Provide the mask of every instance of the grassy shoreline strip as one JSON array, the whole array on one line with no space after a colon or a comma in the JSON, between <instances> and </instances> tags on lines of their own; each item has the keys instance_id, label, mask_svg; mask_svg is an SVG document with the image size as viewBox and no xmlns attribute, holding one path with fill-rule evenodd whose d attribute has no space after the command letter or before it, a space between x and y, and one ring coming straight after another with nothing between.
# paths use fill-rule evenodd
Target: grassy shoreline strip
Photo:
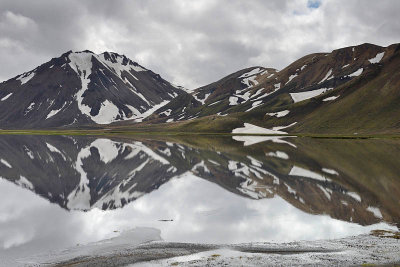
<instances>
[{"instance_id":1,"label":"grassy shoreline strip","mask_svg":"<svg viewBox=\"0 0 400 267\"><path fill-rule=\"evenodd\" d=\"M324 134L302 133L276 134L241 134L206 132L181 132L139 131L110 130L105 129L97 130L0 130L0 135L81 135L86 136L91 135L95 136L100 135L130 135L134 136L137 135L168 136L188 136L192 135L213 136L269 136L306 137L310 138L333 139L363 139L386 138L393 139L400 138L400 135L386 134L370 134L360 135L338 134Z\"/></svg>"}]
</instances>

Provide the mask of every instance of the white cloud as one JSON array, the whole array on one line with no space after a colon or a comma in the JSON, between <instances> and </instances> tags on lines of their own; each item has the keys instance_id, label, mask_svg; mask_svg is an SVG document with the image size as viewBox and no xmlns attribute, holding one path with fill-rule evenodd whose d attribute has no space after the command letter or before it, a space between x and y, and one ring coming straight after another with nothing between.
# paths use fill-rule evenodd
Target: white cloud
<instances>
[{"instance_id":1,"label":"white cloud","mask_svg":"<svg viewBox=\"0 0 400 267\"><path fill-rule=\"evenodd\" d=\"M385 46L399 41L400 24L396 12L400 6L400 2L395 0L376 1L368 0L336 0L323 0L318 8L308 8L308 0L280 1L254 1L224 0L219 1L203 0L190 1L178 0L163 2L153 0L145 1L80 1L74 0L67 3L43 0L33 3L22 3L23 1L3 0L0 24L0 40L3 48L0 52L0 61L11 67L0 70L0 77L12 77L68 50L82 50L87 49L99 52L110 50L124 54L148 68L153 70L172 82L192 88L212 82L226 75L243 68L256 65L281 69L291 62L308 53L330 51L337 48L369 42ZM5 48L4 42L16 43Z\"/></svg>"}]
</instances>

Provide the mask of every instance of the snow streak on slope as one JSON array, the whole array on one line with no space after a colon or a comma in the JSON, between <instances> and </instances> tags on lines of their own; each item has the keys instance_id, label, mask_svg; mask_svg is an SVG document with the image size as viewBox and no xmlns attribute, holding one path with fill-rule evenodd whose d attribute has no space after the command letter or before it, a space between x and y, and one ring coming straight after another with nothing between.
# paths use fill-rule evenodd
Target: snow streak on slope
<instances>
[{"instance_id":1,"label":"snow streak on slope","mask_svg":"<svg viewBox=\"0 0 400 267\"><path fill-rule=\"evenodd\" d=\"M93 116L90 114L91 108L83 103L83 95L88 88L90 81L89 77L91 73L92 65L92 60L93 54L89 53L72 53L68 56L71 62L69 64L72 69L76 72L78 76L81 80L81 89L77 93L75 97L77 101L79 110L85 115L89 117L97 123L102 124L106 121L105 119L100 117L101 108L97 116ZM112 120L107 123L113 122ZM109 115L112 116L113 114Z\"/></svg>"},{"instance_id":2,"label":"snow streak on slope","mask_svg":"<svg viewBox=\"0 0 400 267\"><path fill-rule=\"evenodd\" d=\"M319 174L314 172L297 166L293 166L289 173L289 175L294 176L298 176L305 177L321 181L327 181L328 179L322 175Z\"/></svg>"},{"instance_id":3,"label":"snow streak on slope","mask_svg":"<svg viewBox=\"0 0 400 267\"><path fill-rule=\"evenodd\" d=\"M24 188L26 188L32 190L34 189L34 187L32 183L27 179L23 176L21 175L19 180L16 180L15 183L20 186Z\"/></svg>"},{"instance_id":4,"label":"snow streak on slope","mask_svg":"<svg viewBox=\"0 0 400 267\"><path fill-rule=\"evenodd\" d=\"M140 112L137 108L130 105L126 105L132 112L133 117L129 117L129 119L135 119L138 123L151 114L157 109L168 103L168 99L156 105L153 101L150 101L140 92L135 87L125 76L130 75L133 79L138 80L138 79L131 71L140 72L147 71L146 69L124 57L113 53L104 53L100 55L97 55L90 52L78 52L69 54L70 64L71 68L76 72L81 81L81 88L75 96L80 111L98 124L108 124L121 119L128 119L127 114L122 114L121 111L112 100L105 100L100 104L100 108L97 115L91 115L92 108L89 106L83 103L84 94L88 89L91 79L93 59L95 59L103 65L107 69L113 73L130 88L130 90L145 102L147 106L152 107L148 109L142 106L141 108L148 110ZM58 113L55 111L48 116L50 117Z\"/></svg>"},{"instance_id":5,"label":"snow streak on slope","mask_svg":"<svg viewBox=\"0 0 400 267\"><path fill-rule=\"evenodd\" d=\"M312 98L322 94L334 88L322 88L316 90L303 92L295 93L290 93L290 95L295 103Z\"/></svg>"},{"instance_id":6,"label":"snow streak on slope","mask_svg":"<svg viewBox=\"0 0 400 267\"><path fill-rule=\"evenodd\" d=\"M382 53L378 53L374 58L369 59L369 62L372 64L379 63L383 57L385 53L386 52L380 52Z\"/></svg>"},{"instance_id":7,"label":"snow streak on slope","mask_svg":"<svg viewBox=\"0 0 400 267\"><path fill-rule=\"evenodd\" d=\"M356 77L362 74L363 70L363 68L361 68L356 71L348 75L350 77Z\"/></svg>"},{"instance_id":8,"label":"snow streak on slope","mask_svg":"<svg viewBox=\"0 0 400 267\"><path fill-rule=\"evenodd\" d=\"M336 100L339 96L340 98L340 95L336 96L334 96L328 97L323 99L324 102Z\"/></svg>"},{"instance_id":9,"label":"snow streak on slope","mask_svg":"<svg viewBox=\"0 0 400 267\"><path fill-rule=\"evenodd\" d=\"M135 122L141 122L146 118L152 114L157 110L166 105L171 101L169 100L165 100L159 104L155 105L151 108L142 114L138 115L136 119L135 118Z\"/></svg>"},{"instance_id":10,"label":"snow streak on slope","mask_svg":"<svg viewBox=\"0 0 400 267\"><path fill-rule=\"evenodd\" d=\"M2 98L0 101L4 101L8 99L13 93L9 93L9 94Z\"/></svg>"},{"instance_id":11,"label":"snow streak on slope","mask_svg":"<svg viewBox=\"0 0 400 267\"><path fill-rule=\"evenodd\" d=\"M232 132L232 133L239 134L288 134L285 132L281 131L273 129L271 129L273 130L264 128L248 123L244 123L244 127L240 128L233 129Z\"/></svg>"},{"instance_id":12,"label":"snow streak on slope","mask_svg":"<svg viewBox=\"0 0 400 267\"><path fill-rule=\"evenodd\" d=\"M55 115L61 111L66 105L66 103L64 103L64 105L59 109L53 110L52 109L46 117L46 119L53 117Z\"/></svg>"},{"instance_id":13,"label":"snow streak on slope","mask_svg":"<svg viewBox=\"0 0 400 267\"><path fill-rule=\"evenodd\" d=\"M21 75L16 79L21 81L21 85L25 84L26 83L30 80L35 76L35 72L34 71L28 72Z\"/></svg>"},{"instance_id":14,"label":"snow streak on slope","mask_svg":"<svg viewBox=\"0 0 400 267\"><path fill-rule=\"evenodd\" d=\"M298 74L296 73L292 75L291 74L288 80L285 84L285 85L292 81L294 78L298 76Z\"/></svg>"},{"instance_id":15,"label":"snow streak on slope","mask_svg":"<svg viewBox=\"0 0 400 267\"><path fill-rule=\"evenodd\" d=\"M198 97L197 98L197 94L194 94L193 97L203 105L204 105L205 102L210 95L210 93L206 94L204 97L204 99L202 99Z\"/></svg>"},{"instance_id":16,"label":"snow streak on slope","mask_svg":"<svg viewBox=\"0 0 400 267\"><path fill-rule=\"evenodd\" d=\"M131 69L137 72L144 71L148 71L142 67L138 65L132 65L128 64L124 65L123 62L124 58L122 56L112 53L107 53L117 62L113 62L111 61L106 59L105 53L104 53L97 56L96 57L100 62L110 70L113 72L123 81L122 74L124 71L130 74L134 79L139 80L131 73Z\"/></svg>"},{"instance_id":17,"label":"snow streak on slope","mask_svg":"<svg viewBox=\"0 0 400 267\"><path fill-rule=\"evenodd\" d=\"M257 75L264 71L264 69L260 68L256 68L248 72L243 74L238 78L242 78L242 83L246 85L246 88L250 88L257 85L258 83L258 81L256 79Z\"/></svg>"},{"instance_id":18,"label":"snow streak on slope","mask_svg":"<svg viewBox=\"0 0 400 267\"><path fill-rule=\"evenodd\" d=\"M282 111L281 111L273 113L266 113L266 115L278 117L278 118L283 117L289 114L291 112L288 110L284 110Z\"/></svg>"},{"instance_id":19,"label":"snow streak on slope","mask_svg":"<svg viewBox=\"0 0 400 267\"><path fill-rule=\"evenodd\" d=\"M321 84L322 83L329 78L332 73L332 69L330 69L325 76L318 84Z\"/></svg>"},{"instance_id":20,"label":"snow streak on slope","mask_svg":"<svg viewBox=\"0 0 400 267\"><path fill-rule=\"evenodd\" d=\"M0 159L0 161L1 163L9 168L13 168L12 167L6 160L2 159Z\"/></svg>"},{"instance_id":21,"label":"snow streak on slope","mask_svg":"<svg viewBox=\"0 0 400 267\"><path fill-rule=\"evenodd\" d=\"M284 152L280 151L275 151L277 152L270 152L266 154L267 156L274 157L287 160L288 158L289 160L289 156Z\"/></svg>"}]
</instances>

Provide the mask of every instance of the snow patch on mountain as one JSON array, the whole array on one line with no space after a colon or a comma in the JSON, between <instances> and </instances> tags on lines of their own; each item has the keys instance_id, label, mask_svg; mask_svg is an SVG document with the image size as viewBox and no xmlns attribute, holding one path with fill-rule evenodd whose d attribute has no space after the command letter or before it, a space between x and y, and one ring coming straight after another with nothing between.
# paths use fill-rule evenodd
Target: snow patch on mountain
<instances>
[{"instance_id":1,"label":"snow patch on mountain","mask_svg":"<svg viewBox=\"0 0 400 267\"><path fill-rule=\"evenodd\" d=\"M359 202L363 201L362 200L361 198L357 193L353 192L347 192L346 194L348 195Z\"/></svg>"},{"instance_id":2,"label":"snow patch on mountain","mask_svg":"<svg viewBox=\"0 0 400 267\"><path fill-rule=\"evenodd\" d=\"M97 115L91 117L92 120L99 124L108 124L112 122L116 121L117 116L119 115L119 111L118 107L114 105L111 101L107 100L106 100L101 104L99 112Z\"/></svg>"},{"instance_id":3,"label":"snow patch on mountain","mask_svg":"<svg viewBox=\"0 0 400 267\"><path fill-rule=\"evenodd\" d=\"M324 194L329 201L331 201L331 197L332 191L330 189L326 188L325 188L319 184L317 184L317 185Z\"/></svg>"},{"instance_id":4,"label":"snow patch on mountain","mask_svg":"<svg viewBox=\"0 0 400 267\"><path fill-rule=\"evenodd\" d=\"M86 115L92 119L91 113L91 108L83 103L83 95L88 88L90 81L89 77L91 73L92 64L92 60L93 54L89 53L81 52L83 53L72 53L68 56L70 60L69 65L77 74L81 81L81 89L77 93L75 97L77 101L78 107L82 114Z\"/></svg>"},{"instance_id":5,"label":"snow patch on mountain","mask_svg":"<svg viewBox=\"0 0 400 267\"><path fill-rule=\"evenodd\" d=\"M156 105L155 105L151 108L146 111L136 118L135 117L135 122L141 122L146 118L152 114L157 110L166 105L171 101L169 100L164 100L164 101Z\"/></svg>"},{"instance_id":6,"label":"snow patch on mountain","mask_svg":"<svg viewBox=\"0 0 400 267\"><path fill-rule=\"evenodd\" d=\"M139 111L134 107L130 105L126 104L125 106L131 110L133 114L131 114L135 117L137 117L141 115L140 111Z\"/></svg>"},{"instance_id":7,"label":"snow patch on mountain","mask_svg":"<svg viewBox=\"0 0 400 267\"><path fill-rule=\"evenodd\" d=\"M243 94L237 94L236 96L241 98L245 101L243 102L247 102L250 98L251 93L252 92L248 91ZM241 93L239 92L238 91L240 90L238 90L237 89L237 93Z\"/></svg>"},{"instance_id":8,"label":"snow patch on mountain","mask_svg":"<svg viewBox=\"0 0 400 267\"><path fill-rule=\"evenodd\" d=\"M132 158L140 152L142 152L146 154L152 158L154 160L158 161L162 164L165 165L169 165L170 163L169 161L162 157L146 146L143 143L139 142L135 142L131 144L129 143L124 143L124 146L127 146L131 148L132 152L127 156L124 158L127 159Z\"/></svg>"},{"instance_id":9,"label":"snow patch on mountain","mask_svg":"<svg viewBox=\"0 0 400 267\"><path fill-rule=\"evenodd\" d=\"M203 160L202 161L196 164L192 167L191 171L195 173L198 173L198 170L197 170L199 167L203 169L205 171L203 172L210 173L210 171Z\"/></svg>"},{"instance_id":10,"label":"snow patch on mountain","mask_svg":"<svg viewBox=\"0 0 400 267\"><path fill-rule=\"evenodd\" d=\"M290 75L288 81L284 84L286 85L290 82L296 77L299 75L296 73L292 75Z\"/></svg>"},{"instance_id":11,"label":"snow patch on mountain","mask_svg":"<svg viewBox=\"0 0 400 267\"><path fill-rule=\"evenodd\" d=\"M264 103L260 100L258 101L256 101L252 103L252 107L246 110L245 112L251 111L252 110L262 105Z\"/></svg>"},{"instance_id":12,"label":"snow patch on mountain","mask_svg":"<svg viewBox=\"0 0 400 267\"><path fill-rule=\"evenodd\" d=\"M30 104L26 109L24 113L25 116L27 114L34 108L35 104L34 102L33 102L31 103Z\"/></svg>"},{"instance_id":13,"label":"snow patch on mountain","mask_svg":"<svg viewBox=\"0 0 400 267\"><path fill-rule=\"evenodd\" d=\"M212 106L217 104L221 102L223 100L219 100L217 101L212 103L207 106Z\"/></svg>"},{"instance_id":14,"label":"snow patch on mountain","mask_svg":"<svg viewBox=\"0 0 400 267\"><path fill-rule=\"evenodd\" d=\"M256 79L259 74L265 71L264 70L263 68L256 68L252 70L246 73L245 73L238 77L239 79L243 79L242 80L241 82L246 85L246 89L258 85L258 81Z\"/></svg>"},{"instance_id":15,"label":"snow patch on mountain","mask_svg":"<svg viewBox=\"0 0 400 267\"><path fill-rule=\"evenodd\" d=\"M382 53L378 53L374 58L369 59L369 62L372 64L379 63L382 59L385 53L386 52L380 52Z\"/></svg>"},{"instance_id":16,"label":"snow patch on mountain","mask_svg":"<svg viewBox=\"0 0 400 267\"><path fill-rule=\"evenodd\" d=\"M361 68L356 71L348 75L348 77L356 77L362 74L363 70L363 68Z\"/></svg>"},{"instance_id":17,"label":"snow patch on mountain","mask_svg":"<svg viewBox=\"0 0 400 267\"><path fill-rule=\"evenodd\" d=\"M97 124L108 124L118 120L135 119L136 122L140 122L145 118L152 114L153 112L169 102L166 100L156 105L154 105L140 92L129 81L125 75L129 75L138 81L138 79L132 72L142 72L147 70L136 63L131 61L125 57L114 53L105 53L98 55L86 51L84 52L77 52L68 54L70 68L71 67L76 73L81 80L81 87L75 96L80 112L87 116ZM91 80L90 76L92 73L92 60L95 59L99 61L102 65L113 73L126 84L128 84L131 89L131 91L144 101L151 108L142 113L136 108L130 105L125 105L133 112L133 117L130 117L118 108L116 104L112 101L107 99L100 104L100 108L97 115L91 115L92 108L85 104L83 104L83 96ZM55 115L57 111L53 111L50 117ZM142 110L147 108L142 106Z\"/></svg>"},{"instance_id":18,"label":"snow patch on mountain","mask_svg":"<svg viewBox=\"0 0 400 267\"><path fill-rule=\"evenodd\" d=\"M229 105L238 105L238 97L231 96L230 98L229 96Z\"/></svg>"},{"instance_id":19,"label":"snow patch on mountain","mask_svg":"<svg viewBox=\"0 0 400 267\"><path fill-rule=\"evenodd\" d=\"M288 134L285 132L281 131L272 129L268 129L264 128L248 123L244 123L244 127L238 128L232 130L232 133L239 134Z\"/></svg>"},{"instance_id":20,"label":"snow patch on mountain","mask_svg":"<svg viewBox=\"0 0 400 267\"><path fill-rule=\"evenodd\" d=\"M120 185L116 186L110 191L103 195L93 206L101 209L104 205L108 205L113 202L113 206L117 208L122 207L124 202L138 198L146 193L142 192L136 191L131 192L137 184L136 183L134 184L130 187L129 188L122 191L121 187L122 183Z\"/></svg>"},{"instance_id":21,"label":"snow patch on mountain","mask_svg":"<svg viewBox=\"0 0 400 267\"><path fill-rule=\"evenodd\" d=\"M332 175L338 175L340 174L336 171L332 169L324 168L322 168L322 171Z\"/></svg>"},{"instance_id":22,"label":"snow patch on mountain","mask_svg":"<svg viewBox=\"0 0 400 267\"><path fill-rule=\"evenodd\" d=\"M274 85L274 89L271 91L258 96L257 98L253 99L252 100L252 101L256 101L263 98L268 96L274 93L278 90L280 89L281 83L279 83ZM262 90L265 88L260 88L262 89L258 90L256 94L258 95L260 90ZM250 98L254 98L256 96L253 96Z\"/></svg>"},{"instance_id":23,"label":"snow patch on mountain","mask_svg":"<svg viewBox=\"0 0 400 267\"><path fill-rule=\"evenodd\" d=\"M329 78L332 73L332 69L330 69L326 74L324 78L319 82L317 83L320 84L322 83Z\"/></svg>"},{"instance_id":24,"label":"snow patch on mountain","mask_svg":"<svg viewBox=\"0 0 400 267\"><path fill-rule=\"evenodd\" d=\"M21 85L25 84L35 76L35 72L33 71L29 72L28 72L21 75L16 78L16 80L20 80L21 84Z\"/></svg>"},{"instance_id":25,"label":"snow patch on mountain","mask_svg":"<svg viewBox=\"0 0 400 267\"><path fill-rule=\"evenodd\" d=\"M288 110L285 110L281 111L273 113L266 113L266 115L270 116L274 116L278 118L283 117L289 114L291 112Z\"/></svg>"},{"instance_id":26,"label":"snow patch on mountain","mask_svg":"<svg viewBox=\"0 0 400 267\"><path fill-rule=\"evenodd\" d=\"M198 95L196 94L192 96L203 105L204 105L205 102L210 95L210 93L207 94L206 93L203 99L202 99L196 96Z\"/></svg>"},{"instance_id":27,"label":"snow patch on mountain","mask_svg":"<svg viewBox=\"0 0 400 267\"><path fill-rule=\"evenodd\" d=\"M32 183L25 177L21 175L20 174L20 179L15 181L16 184L24 188L26 188L32 190L34 189L34 187Z\"/></svg>"},{"instance_id":28,"label":"snow patch on mountain","mask_svg":"<svg viewBox=\"0 0 400 267\"><path fill-rule=\"evenodd\" d=\"M172 109L168 109L158 114L163 115L164 115L168 117L168 115L169 117L172 111Z\"/></svg>"},{"instance_id":29,"label":"snow patch on mountain","mask_svg":"<svg viewBox=\"0 0 400 267\"><path fill-rule=\"evenodd\" d=\"M257 92L250 96L252 97L249 98L254 98L259 95L263 92L264 88L261 88L257 90Z\"/></svg>"},{"instance_id":30,"label":"snow patch on mountain","mask_svg":"<svg viewBox=\"0 0 400 267\"><path fill-rule=\"evenodd\" d=\"M4 101L8 99L13 93L10 93L8 94L4 97L0 99L0 101Z\"/></svg>"},{"instance_id":31,"label":"snow patch on mountain","mask_svg":"<svg viewBox=\"0 0 400 267\"><path fill-rule=\"evenodd\" d=\"M103 138L99 138L92 142L90 146L95 147L98 151L100 156L100 160L104 162L106 164L110 162L115 159L118 155L118 150L119 152L117 145L118 143L111 141L113 140Z\"/></svg>"},{"instance_id":32,"label":"snow patch on mountain","mask_svg":"<svg viewBox=\"0 0 400 267\"><path fill-rule=\"evenodd\" d=\"M46 115L46 119L53 117L55 115L65 107L66 103L64 103L62 107L59 109L55 110L51 110L47 116Z\"/></svg>"},{"instance_id":33,"label":"snow patch on mountain","mask_svg":"<svg viewBox=\"0 0 400 267\"><path fill-rule=\"evenodd\" d=\"M240 78L244 78L253 76L258 74L264 71L264 69L260 68L255 68L250 71L245 73L238 77Z\"/></svg>"},{"instance_id":34,"label":"snow patch on mountain","mask_svg":"<svg viewBox=\"0 0 400 267\"><path fill-rule=\"evenodd\" d=\"M322 175L319 174L314 172L297 166L293 166L289 173L290 176L296 176L305 177L321 181L327 181L328 179Z\"/></svg>"},{"instance_id":35,"label":"snow patch on mountain","mask_svg":"<svg viewBox=\"0 0 400 267\"><path fill-rule=\"evenodd\" d=\"M60 154L63 158L64 160L66 159L63 153L55 147L52 145L46 142L46 145L51 152Z\"/></svg>"},{"instance_id":36,"label":"snow patch on mountain","mask_svg":"<svg viewBox=\"0 0 400 267\"><path fill-rule=\"evenodd\" d=\"M271 141L275 143L287 144L291 146L296 148L296 145L293 144L283 139L283 137L275 136L233 136L232 139L233 139L240 142L244 142L243 146L249 146L258 143L267 141Z\"/></svg>"},{"instance_id":37,"label":"snow patch on mountain","mask_svg":"<svg viewBox=\"0 0 400 267\"><path fill-rule=\"evenodd\" d=\"M244 78L242 81L242 83L246 85L247 87L245 88L250 88L254 86L258 85L258 81L256 80L256 76L251 76L253 77Z\"/></svg>"},{"instance_id":38,"label":"snow patch on mountain","mask_svg":"<svg viewBox=\"0 0 400 267\"><path fill-rule=\"evenodd\" d=\"M285 126L278 126L271 128L276 131L277 131L287 128L294 126L294 125L298 123L296 122L294 122L290 124Z\"/></svg>"},{"instance_id":39,"label":"snow patch on mountain","mask_svg":"<svg viewBox=\"0 0 400 267\"><path fill-rule=\"evenodd\" d=\"M309 99L315 97L324 93L334 88L322 88L320 89L310 91L295 93L290 93L290 95L295 103Z\"/></svg>"},{"instance_id":40,"label":"snow patch on mountain","mask_svg":"<svg viewBox=\"0 0 400 267\"><path fill-rule=\"evenodd\" d=\"M125 72L129 74L136 80L139 80L130 72L133 70L137 72L146 71L148 71L147 70L137 64L131 64L130 60L124 63L124 58L126 61L126 58L120 55L118 55L114 53L105 53L98 55L94 55L100 62L110 70L113 72L123 81L122 74ZM112 57L113 61L106 59L106 54Z\"/></svg>"},{"instance_id":41,"label":"snow patch on mountain","mask_svg":"<svg viewBox=\"0 0 400 267\"><path fill-rule=\"evenodd\" d=\"M12 167L6 160L2 159L0 159L0 161L1 163L9 168L13 168Z\"/></svg>"},{"instance_id":42,"label":"snow patch on mountain","mask_svg":"<svg viewBox=\"0 0 400 267\"><path fill-rule=\"evenodd\" d=\"M289 160L289 156L284 152L280 151L275 151L277 152L270 152L266 154L267 156L274 157L287 160L288 158Z\"/></svg>"},{"instance_id":43,"label":"snow patch on mountain","mask_svg":"<svg viewBox=\"0 0 400 267\"><path fill-rule=\"evenodd\" d=\"M331 101L335 100L341 96L339 94L338 96L334 96L328 97L323 99L324 102Z\"/></svg>"},{"instance_id":44,"label":"snow patch on mountain","mask_svg":"<svg viewBox=\"0 0 400 267\"><path fill-rule=\"evenodd\" d=\"M367 210L373 214L374 214L375 217L380 219L384 219L383 218L381 211L380 212L379 208L374 207L370 206L366 208L368 209Z\"/></svg>"}]
</instances>

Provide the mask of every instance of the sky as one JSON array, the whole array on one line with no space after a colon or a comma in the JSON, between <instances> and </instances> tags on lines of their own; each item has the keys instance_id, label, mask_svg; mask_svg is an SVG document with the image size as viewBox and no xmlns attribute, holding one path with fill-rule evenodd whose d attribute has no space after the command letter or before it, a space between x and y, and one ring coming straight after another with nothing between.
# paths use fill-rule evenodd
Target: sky
<instances>
[{"instance_id":1,"label":"sky","mask_svg":"<svg viewBox=\"0 0 400 267\"><path fill-rule=\"evenodd\" d=\"M0 82L30 70L69 50L77 51L90 50L96 53L110 51L125 55L145 67L154 71L170 82L192 89L215 81L233 72L252 66L260 66L281 69L297 59L307 54L317 52L329 52L338 48L360 44L367 42L385 46L400 42L400 1L396 0L220 0L171 0L167 1L147 0L75 0L65 1L43 0L0 0Z\"/></svg>"}]
</instances>

